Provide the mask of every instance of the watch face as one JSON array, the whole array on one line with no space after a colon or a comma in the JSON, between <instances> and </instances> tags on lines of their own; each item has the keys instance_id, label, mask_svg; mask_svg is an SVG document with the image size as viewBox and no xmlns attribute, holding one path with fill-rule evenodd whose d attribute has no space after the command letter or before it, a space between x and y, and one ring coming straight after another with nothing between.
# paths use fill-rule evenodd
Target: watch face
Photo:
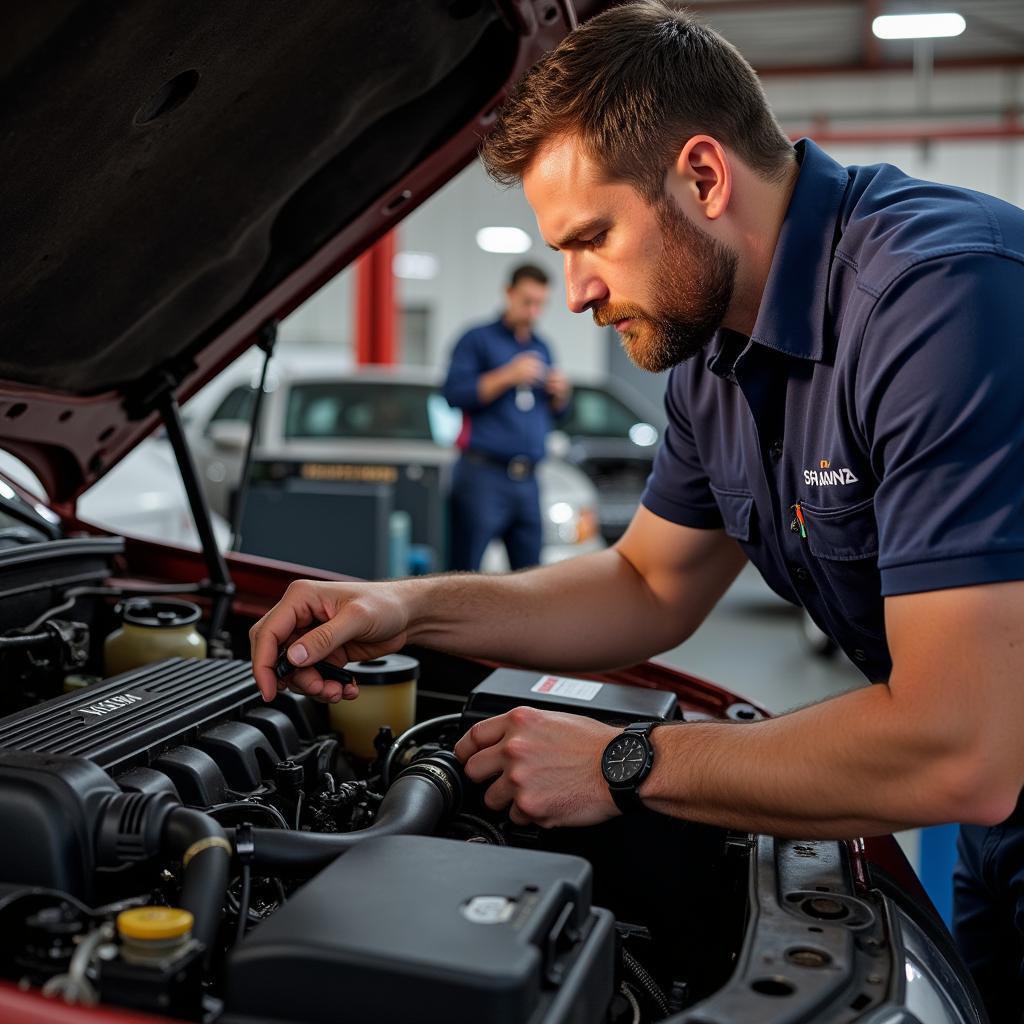
<instances>
[{"instance_id":1,"label":"watch face","mask_svg":"<svg viewBox=\"0 0 1024 1024\"><path fill-rule=\"evenodd\" d=\"M643 768L647 759L647 747L640 738L630 735L622 735L606 749L602 762L603 773L608 781L614 783L624 783L636 776Z\"/></svg>"}]
</instances>

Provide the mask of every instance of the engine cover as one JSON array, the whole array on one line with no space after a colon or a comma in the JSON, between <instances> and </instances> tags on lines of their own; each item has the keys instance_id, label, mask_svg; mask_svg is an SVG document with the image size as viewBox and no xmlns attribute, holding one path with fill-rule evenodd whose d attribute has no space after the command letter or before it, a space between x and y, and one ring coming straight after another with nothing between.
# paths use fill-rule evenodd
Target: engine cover
<instances>
[{"instance_id":1,"label":"engine cover","mask_svg":"<svg viewBox=\"0 0 1024 1024\"><path fill-rule=\"evenodd\" d=\"M95 878L94 829L102 807L119 790L106 774L88 761L57 756L40 756L22 752L0 750L0 834L5 838L0 845L0 886L42 886L69 892L88 900L92 897Z\"/></svg>"},{"instance_id":2,"label":"engine cover","mask_svg":"<svg viewBox=\"0 0 1024 1024\"><path fill-rule=\"evenodd\" d=\"M254 685L250 662L195 659L169 659L99 682L82 691L66 694L0 720L0 749L87 758L115 778L122 788L153 791L172 787L185 804L206 806L259 787L278 761L295 756L304 741L312 738L309 702L285 693L266 706Z\"/></svg>"},{"instance_id":3,"label":"engine cover","mask_svg":"<svg viewBox=\"0 0 1024 1024\"><path fill-rule=\"evenodd\" d=\"M573 1024L601 1020L614 990L614 918L609 911L590 907L591 867L582 857L458 842L432 837L386 836L370 839L329 865L236 948L228 964L226 1006L232 1020L333 1022L340 1019L391 1024L478 1024Z\"/></svg>"}]
</instances>

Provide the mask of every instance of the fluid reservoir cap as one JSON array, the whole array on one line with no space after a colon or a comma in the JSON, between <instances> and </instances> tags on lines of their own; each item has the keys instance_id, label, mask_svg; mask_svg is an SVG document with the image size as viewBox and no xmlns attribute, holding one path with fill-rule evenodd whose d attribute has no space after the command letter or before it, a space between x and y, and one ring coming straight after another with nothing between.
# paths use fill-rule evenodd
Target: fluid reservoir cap
<instances>
[{"instance_id":1,"label":"fluid reservoir cap","mask_svg":"<svg viewBox=\"0 0 1024 1024\"><path fill-rule=\"evenodd\" d=\"M344 668L353 675L355 681L359 686L393 684L418 679L420 672L420 665L417 659L404 655L392 654L383 657L367 661L347 663Z\"/></svg>"},{"instance_id":2,"label":"fluid reservoir cap","mask_svg":"<svg viewBox=\"0 0 1024 1024\"><path fill-rule=\"evenodd\" d=\"M199 607L187 601L171 599L154 600L147 598L132 598L125 601L122 606L124 623L151 628L178 628L198 622L201 613Z\"/></svg>"},{"instance_id":3,"label":"fluid reservoir cap","mask_svg":"<svg viewBox=\"0 0 1024 1024\"><path fill-rule=\"evenodd\" d=\"M119 934L123 937L136 940L164 940L183 937L192 930L194 919L192 913L184 909L169 907L141 907L123 911L117 915L117 927Z\"/></svg>"}]
</instances>

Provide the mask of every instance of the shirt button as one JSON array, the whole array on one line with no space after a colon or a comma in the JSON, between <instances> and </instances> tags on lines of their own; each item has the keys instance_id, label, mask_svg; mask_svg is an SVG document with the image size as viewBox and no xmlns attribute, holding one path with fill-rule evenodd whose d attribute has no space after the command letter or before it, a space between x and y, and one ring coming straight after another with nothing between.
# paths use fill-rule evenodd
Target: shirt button
<instances>
[{"instance_id":1,"label":"shirt button","mask_svg":"<svg viewBox=\"0 0 1024 1024\"><path fill-rule=\"evenodd\" d=\"M798 566L794 570L794 576L798 581L805 582L810 579L810 573L806 568Z\"/></svg>"},{"instance_id":2,"label":"shirt button","mask_svg":"<svg viewBox=\"0 0 1024 1024\"><path fill-rule=\"evenodd\" d=\"M783 453L783 443L782 439L776 439L769 444L768 452L772 459L777 460L781 458Z\"/></svg>"},{"instance_id":3,"label":"shirt button","mask_svg":"<svg viewBox=\"0 0 1024 1024\"><path fill-rule=\"evenodd\" d=\"M853 659L861 664L867 660L867 656L864 650L860 649L855 649L852 654Z\"/></svg>"}]
</instances>

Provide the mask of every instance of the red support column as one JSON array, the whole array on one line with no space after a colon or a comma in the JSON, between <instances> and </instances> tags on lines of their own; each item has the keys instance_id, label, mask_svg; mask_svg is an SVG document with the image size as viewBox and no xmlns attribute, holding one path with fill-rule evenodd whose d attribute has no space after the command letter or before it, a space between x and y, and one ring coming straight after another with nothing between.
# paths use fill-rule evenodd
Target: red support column
<instances>
[{"instance_id":1,"label":"red support column","mask_svg":"<svg viewBox=\"0 0 1024 1024\"><path fill-rule=\"evenodd\" d=\"M356 266L355 351L357 364L394 364L397 360L397 312L392 265L395 249L395 232L390 232L379 240L358 259Z\"/></svg>"}]
</instances>

